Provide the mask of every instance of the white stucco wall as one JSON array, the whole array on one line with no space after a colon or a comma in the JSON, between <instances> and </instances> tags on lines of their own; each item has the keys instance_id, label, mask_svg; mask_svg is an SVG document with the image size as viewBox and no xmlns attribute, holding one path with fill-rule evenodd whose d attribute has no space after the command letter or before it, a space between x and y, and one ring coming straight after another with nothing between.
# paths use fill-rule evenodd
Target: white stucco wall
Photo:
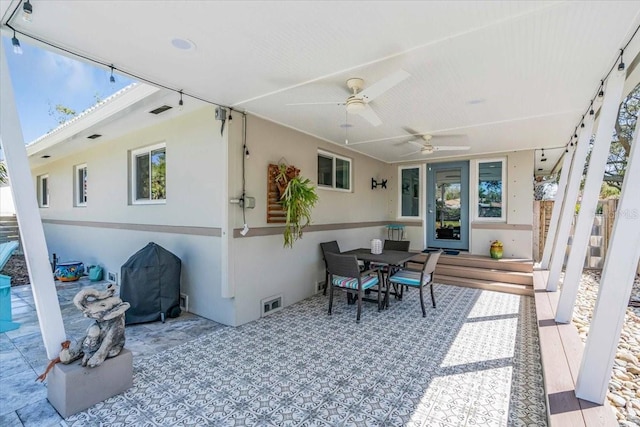
<instances>
[{"instance_id":1,"label":"white stucco wall","mask_svg":"<svg viewBox=\"0 0 640 427\"><path fill-rule=\"evenodd\" d=\"M91 264L100 263L106 270L118 272L127 258L152 240L182 258L181 292L189 295L189 311L226 324L233 324L235 315L233 301L221 297L221 237L162 232L138 231L114 228L108 224L164 225L175 226L221 228L223 215L222 193L223 170L222 141L219 130L219 122L214 121L214 107L206 107L193 113L111 140L87 142L87 149L33 170L34 179L41 174L49 174L50 200L49 207L40 209L50 254L56 253L61 261L75 259ZM166 178L167 204L151 205L133 205L129 203L129 173L130 151L161 142L166 143ZM86 207L74 207L73 199L74 165L87 163L88 173L88 201ZM50 224L51 220L73 221L74 225ZM101 227L93 226L87 222L101 222Z\"/></svg>"},{"instance_id":2,"label":"white stucco wall","mask_svg":"<svg viewBox=\"0 0 640 427\"><path fill-rule=\"evenodd\" d=\"M389 199L395 188L394 180L389 179L389 189L371 190L371 177L390 178L395 168L386 164L296 131L249 115L247 125L247 145L250 151L250 158L246 160L246 181L247 195L256 197L256 208L245 211L249 227L278 227L278 224L266 224L267 169L269 163L277 163L284 158L288 163L301 169L301 175L310 179L315 183L317 179L317 150L321 149L351 158L353 162L353 192L342 192L318 189L319 202L313 211L313 225L385 221L394 219ZM283 247L283 235L236 238L232 239L232 255L237 325L260 317L260 301L267 297L283 294L283 305L289 305L314 294L316 281L324 281L324 267L319 246L320 242L337 240L342 250L369 247L371 238L384 238L386 231L384 226L325 231L305 232L304 237L295 243L293 249ZM241 194L241 142L235 129L241 123L234 117L230 155L232 159L232 169L230 173L230 194ZM240 208L234 205L229 210L234 227L242 227L243 222Z\"/></svg>"},{"instance_id":3,"label":"white stucco wall","mask_svg":"<svg viewBox=\"0 0 640 427\"><path fill-rule=\"evenodd\" d=\"M15 208L12 195L10 186L7 184L3 185L0 185L0 216L4 216L15 215Z\"/></svg>"}]
</instances>

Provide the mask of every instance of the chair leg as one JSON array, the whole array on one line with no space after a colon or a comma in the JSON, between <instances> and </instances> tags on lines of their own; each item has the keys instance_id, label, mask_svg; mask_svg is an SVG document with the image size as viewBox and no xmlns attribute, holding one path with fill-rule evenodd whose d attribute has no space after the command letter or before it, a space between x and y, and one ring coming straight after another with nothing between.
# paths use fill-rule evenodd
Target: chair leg
<instances>
[{"instance_id":1,"label":"chair leg","mask_svg":"<svg viewBox=\"0 0 640 427\"><path fill-rule=\"evenodd\" d=\"M323 296L326 296L327 288L329 285L329 275L328 271L326 271L325 278L325 283L323 291Z\"/></svg>"},{"instance_id":2,"label":"chair leg","mask_svg":"<svg viewBox=\"0 0 640 427\"><path fill-rule=\"evenodd\" d=\"M430 285L430 290L432 302L433 308L436 308L436 304L434 295L433 282L431 282Z\"/></svg>"},{"instance_id":3,"label":"chair leg","mask_svg":"<svg viewBox=\"0 0 640 427\"><path fill-rule=\"evenodd\" d=\"M420 286L419 289L420 300L423 317L426 317L426 313L424 305L423 290L423 286Z\"/></svg>"},{"instance_id":4,"label":"chair leg","mask_svg":"<svg viewBox=\"0 0 640 427\"><path fill-rule=\"evenodd\" d=\"M362 290L360 289L358 290L357 307L357 323L361 322L360 321L361 314L362 298Z\"/></svg>"},{"instance_id":5,"label":"chair leg","mask_svg":"<svg viewBox=\"0 0 640 427\"><path fill-rule=\"evenodd\" d=\"M331 284L329 291L329 307L328 314L331 315L332 313L333 294L333 287Z\"/></svg>"}]
</instances>

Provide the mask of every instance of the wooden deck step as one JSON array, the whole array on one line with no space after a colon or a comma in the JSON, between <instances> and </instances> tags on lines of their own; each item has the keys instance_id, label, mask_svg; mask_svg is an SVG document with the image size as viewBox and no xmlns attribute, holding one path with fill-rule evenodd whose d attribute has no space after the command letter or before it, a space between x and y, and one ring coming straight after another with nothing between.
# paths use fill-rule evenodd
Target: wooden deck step
<instances>
[{"instance_id":1,"label":"wooden deck step","mask_svg":"<svg viewBox=\"0 0 640 427\"><path fill-rule=\"evenodd\" d=\"M532 285L516 284L469 278L444 275L435 273L434 282L439 283L460 286L468 287L486 290L529 296L533 296L534 294Z\"/></svg>"},{"instance_id":2,"label":"wooden deck step","mask_svg":"<svg viewBox=\"0 0 640 427\"><path fill-rule=\"evenodd\" d=\"M465 267L469 267L489 269L495 270L510 271L529 273L533 273L533 261L529 259L503 258L498 260L490 258L489 256L483 256L462 253L458 255L441 255L438 265L451 265ZM415 260L424 261L429 254L419 253L414 258Z\"/></svg>"},{"instance_id":3,"label":"wooden deck step","mask_svg":"<svg viewBox=\"0 0 640 427\"><path fill-rule=\"evenodd\" d=\"M497 270L510 271L529 273L533 273L533 264L532 260L525 259L503 258L498 260L483 256L464 254L458 255L442 255L439 261L439 265L449 265Z\"/></svg>"},{"instance_id":4,"label":"wooden deck step","mask_svg":"<svg viewBox=\"0 0 640 427\"><path fill-rule=\"evenodd\" d=\"M466 266L462 266L439 263L436 268L436 274L463 278L477 279L489 281L533 286L533 277L532 273L516 271L509 271L487 268L483 268Z\"/></svg>"}]
</instances>

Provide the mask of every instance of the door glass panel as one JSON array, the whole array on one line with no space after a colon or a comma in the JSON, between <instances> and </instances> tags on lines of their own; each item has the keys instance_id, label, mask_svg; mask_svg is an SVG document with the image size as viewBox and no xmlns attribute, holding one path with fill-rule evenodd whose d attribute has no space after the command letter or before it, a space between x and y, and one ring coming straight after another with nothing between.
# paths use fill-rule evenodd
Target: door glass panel
<instances>
[{"instance_id":1,"label":"door glass panel","mask_svg":"<svg viewBox=\"0 0 640 427\"><path fill-rule=\"evenodd\" d=\"M436 171L435 194L436 208L434 226L435 238L439 240L461 240L461 172L459 168L443 170Z\"/></svg>"},{"instance_id":2,"label":"door glass panel","mask_svg":"<svg viewBox=\"0 0 640 427\"><path fill-rule=\"evenodd\" d=\"M478 205L477 218L502 218L503 214L502 206L503 202L502 179L502 161L495 161L493 162L485 162L479 163L479 169Z\"/></svg>"}]
</instances>

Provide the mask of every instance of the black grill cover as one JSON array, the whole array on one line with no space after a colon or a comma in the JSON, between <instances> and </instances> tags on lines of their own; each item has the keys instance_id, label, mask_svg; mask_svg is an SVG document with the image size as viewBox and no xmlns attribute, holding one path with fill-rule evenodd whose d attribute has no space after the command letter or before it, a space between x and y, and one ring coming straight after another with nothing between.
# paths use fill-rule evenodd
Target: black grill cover
<instances>
[{"instance_id":1,"label":"black grill cover","mask_svg":"<svg viewBox=\"0 0 640 427\"><path fill-rule=\"evenodd\" d=\"M175 255L151 241L149 244L130 257L121 268L121 284L120 295L122 300L130 303L130 307L125 313L125 324L133 324L162 320L166 317L177 317L180 313L179 303L180 293L181 260Z\"/></svg>"}]
</instances>

